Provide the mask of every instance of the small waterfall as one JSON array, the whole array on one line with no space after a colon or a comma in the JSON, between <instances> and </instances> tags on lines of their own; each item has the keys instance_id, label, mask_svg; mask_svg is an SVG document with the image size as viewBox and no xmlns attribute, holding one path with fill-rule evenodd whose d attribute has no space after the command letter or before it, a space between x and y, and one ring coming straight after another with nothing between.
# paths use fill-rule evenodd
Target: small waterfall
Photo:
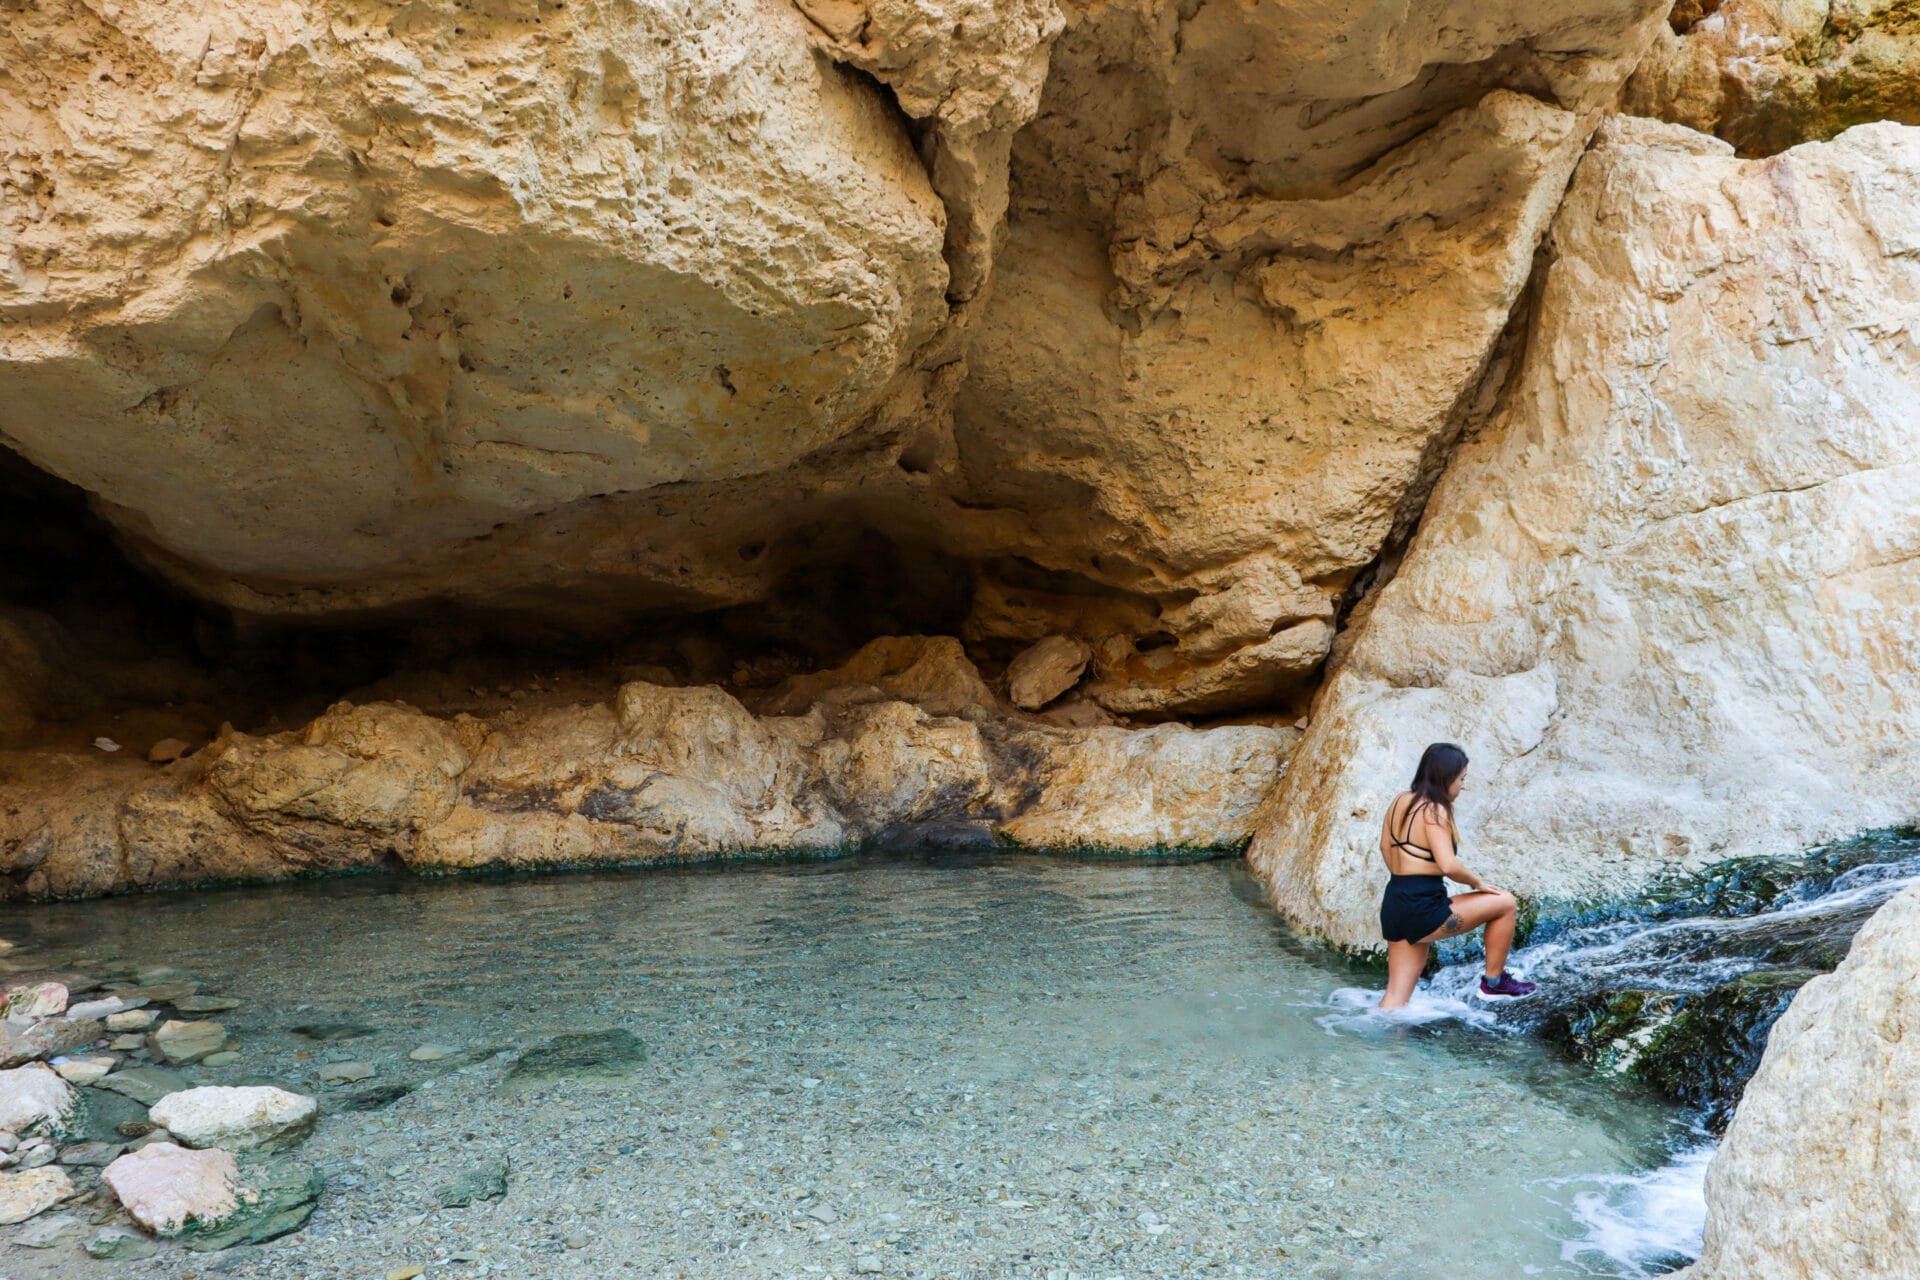
<instances>
[{"instance_id":1,"label":"small waterfall","mask_svg":"<svg viewBox=\"0 0 1920 1280\"><path fill-rule=\"evenodd\" d=\"M1908 831L1869 836L1792 857L1737 859L1660 882L1638 901L1547 919L1509 966L1541 986L1535 998L1484 1008L1473 995L1482 967L1476 954L1444 966L1429 984L1429 999L1475 1006L1476 1018L1505 1029L1537 1033L1602 1070L1637 1078L1668 1098L1697 1111L1705 1129L1721 1131L1763 1052L1768 1033L1801 984L1839 965L1859 927L1886 901L1920 877L1920 833Z\"/></svg>"}]
</instances>

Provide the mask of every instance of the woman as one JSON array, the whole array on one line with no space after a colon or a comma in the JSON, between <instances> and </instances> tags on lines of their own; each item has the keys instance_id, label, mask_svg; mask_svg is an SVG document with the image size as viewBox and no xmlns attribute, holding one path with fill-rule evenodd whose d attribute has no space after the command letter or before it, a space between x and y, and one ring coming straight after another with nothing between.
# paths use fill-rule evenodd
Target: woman
<instances>
[{"instance_id":1,"label":"woman","mask_svg":"<svg viewBox=\"0 0 1920 1280\"><path fill-rule=\"evenodd\" d=\"M1458 745L1436 742L1423 752L1411 789L1394 798L1385 817L1378 847L1390 873L1380 912L1383 935L1388 944L1389 981L1380 1009L1403 1008L1411 998L1435 940L1455 937L1485 924L1485 973L1478 990L1485 999L1512 999L1531 995L1537 987L1508 976L1504 968L1516 929L1517 903L1513 894L1490 886L1457 860L1453 802L1463 787L1468 758ZM1449 899L1443 881L1450 878L1473 891Z\"/></svg>"}]
</instances>

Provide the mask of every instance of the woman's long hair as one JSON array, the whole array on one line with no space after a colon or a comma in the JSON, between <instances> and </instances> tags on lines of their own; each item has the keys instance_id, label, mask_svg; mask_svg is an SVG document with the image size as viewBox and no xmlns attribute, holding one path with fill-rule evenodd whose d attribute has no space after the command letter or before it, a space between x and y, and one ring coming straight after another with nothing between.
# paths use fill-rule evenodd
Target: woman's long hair
<instances>
[{"instance_id":1,"label":"woman's long hair","mask_svg":"<svg viewBox=\"0 0 1920 1280\"><path fill-rule=\"evenodd\" d=\"M1468 757L1460 747L1451 743L1432 743L1423 752L1410 788L1414 798L1408 808L1409 820L1424 804L1446 814L1450 828L1453 824L1451 787L1468 765Z\"/></svg>"}]
</instances>

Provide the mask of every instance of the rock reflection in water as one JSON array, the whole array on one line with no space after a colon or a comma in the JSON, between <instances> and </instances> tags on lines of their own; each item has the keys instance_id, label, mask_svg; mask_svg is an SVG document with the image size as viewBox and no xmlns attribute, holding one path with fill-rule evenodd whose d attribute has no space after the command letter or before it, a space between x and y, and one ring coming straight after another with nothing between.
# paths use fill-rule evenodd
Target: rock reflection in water
<instances>
[{"instance_id":1,"label":"rock reflection in water","mask_svg":"<svg viewBox=\"0 0 1920 1280\"><path fill-rule=\"evenodd\" d=\"M1629 1176L1662 1163L1673 1114L1525 1041L1442 1027L1331 1035L1316 1020L1356 972L1298 946L1248 896L1237 865L1097 865L1024 858L962 861L911 857L737 871L446 882L371 879L25 908L11 928L64 957L109 967L166 960L242 1003L223 1018L243 1049L237 1065L188 1071L209 1084L267 1077L321 1096L328 1112L302 1154L320 1164L330 1186L310 1227L245 1262L260 1277L362 1276L417 1263L438 1276L900 1276L1404 1276L1609 1274L1604 1257L1561 1258L1592 1176ZM646 1048L630 1075L506 1084L515 1056L557 1036L626 1029ZM16 1249L10 1276L107 1276L111 1264ZM441 1193L476 1170L511 1169L504 1195L448 1209ZM327 1067L346 1058L375 1068L369 1080L325 1087ZM164 1256L142 1274L181 1275L205 1262ZM314 1030L350 1026L367 1034L314 1038Z\"/></svg>"}]
</instances>

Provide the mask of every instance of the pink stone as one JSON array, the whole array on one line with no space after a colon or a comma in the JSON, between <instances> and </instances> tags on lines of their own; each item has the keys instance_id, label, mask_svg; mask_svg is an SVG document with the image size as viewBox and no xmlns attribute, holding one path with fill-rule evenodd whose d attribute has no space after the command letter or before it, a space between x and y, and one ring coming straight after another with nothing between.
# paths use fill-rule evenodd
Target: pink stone
<instances>
[{"instance_id":1,"label":"pink stone","mask_svg":"<svg viewBox=\"0 0 1920 1280\"><path fill-rule=\"evenodd\" d=\"M211 1223L227 1216L238 1207L236 1192L238 1170L233 1154L218 1149L190 1150L172 1143L159 1142L118 1157L102 1172L102 1178L137 1223L158 1234L175 1235L189 1221Z\"/></svg>"}]
</instances>

